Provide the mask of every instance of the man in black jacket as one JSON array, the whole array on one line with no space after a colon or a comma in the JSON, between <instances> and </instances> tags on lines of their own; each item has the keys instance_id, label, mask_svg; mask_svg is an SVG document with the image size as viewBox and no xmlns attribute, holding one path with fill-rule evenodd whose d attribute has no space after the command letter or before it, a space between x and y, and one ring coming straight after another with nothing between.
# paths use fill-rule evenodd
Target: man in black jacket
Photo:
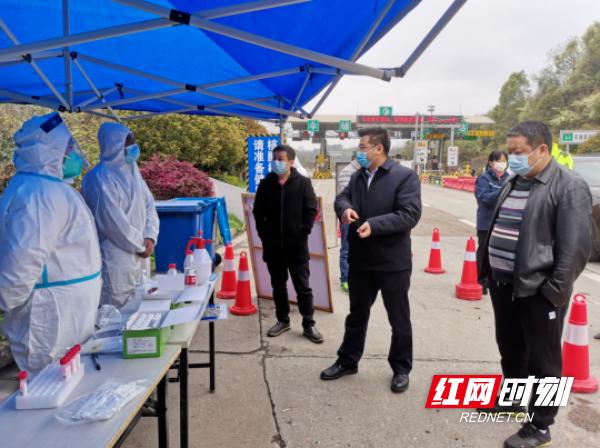
<instances>
[{"instance_id":1,"label":"man in black jacket","mask_svg":"<svg viewBox=\"0 0 600 448\"><path fill-rule=\"evenodd\" d=\"M412 265L410 232L417 224L421 215L420 182L415 172L388 159L390 140L386 130L377 127L359 131L361 138L356 158L362 168L353 174L348 185L336 198L335 210L342 223L349 224L349 278L350 312L346 319L344 339L338 351L338 359L333 365L321 373L321 380L331 380L357 372L359 361L363 353L370 310L380 290L392 329L391 345L388 360L393 371L391 389L395 392L402 392L408 388L409 381L408 376L412 366L412 335L408 294Z\"/></svg>"},{"instance_id":2,"label":"man in black jacket","mask_svg":"<svg viewBox=\"0 0 600 448\"><path fill-rule=\"evenodd\" d=\"M287 145L280 145L273 149L272 171L260 183L257 190L253 210L257 231L263 246L263 259L267 265L270 275L276 309L277 323L266 332L268 336L275 337L290 329L289 308L287 289L288 270L296 292L299 310L303 318L304 336L316 343L322 343L324 339L315 327L312 289L309 285L309 259L308 240L317 212L317 200L310 179L299 174L293 166L295 155L294 149Z\"/></svg>"},{"instance_id":3,"label":"man in black jacket","mask_svg":"<svg viewBox=\"0 0 600 448\"><path fill-rule=\"evenodd\" d=\"M509 131L507 141L510 168L516 175L510 178L503 188L492 216L491 227L483 251L480 279L488 279L492 304L495 316L496 340L500 351L502 372L505 379L534 377L560 377L562 372L561 341L563 326L574 282L585 267L591 249L592 235L592 202L590 190L584 180L558 164L551 156L552 136L544 122L528 121L519 124ZM506 448L547 446L551 441L549 429L558 411L558 407L534 406L538 394L534 393L529 404L529 412L534 414L531 422L524 425L519 432L507 439L504 444ZM516 403L509 403L508 407L497 402L490 412L525 411Z\"/></svg>"}]
</instances>

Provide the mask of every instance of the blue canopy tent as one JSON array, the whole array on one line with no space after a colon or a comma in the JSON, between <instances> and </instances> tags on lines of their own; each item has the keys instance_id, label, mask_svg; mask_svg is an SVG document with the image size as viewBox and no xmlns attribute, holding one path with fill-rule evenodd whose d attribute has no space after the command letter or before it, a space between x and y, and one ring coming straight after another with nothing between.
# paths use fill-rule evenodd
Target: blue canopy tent
<instances>
[{"instance_id":1,"label":"blue canopy tent","mask_svg":"<svg viewBox=\"0 0 600 448\"><path fill-rule=\"evenodd\" d=\"M368 76L386 80L403 75L467 0L455 0L402 66L394 68L375 68L354 62L418 5L420 0L152 0L0 0L0 102L35 104L66 112L86 112L120 120L114 110L123 109L142 112L122 120L138 119L157 114L177 113L237 116L281 122L289 116L304 118L313 116L343 75ZM306 111L303 107L321 92L321 97L312 111Z\"/></svg>"}]
</instances>

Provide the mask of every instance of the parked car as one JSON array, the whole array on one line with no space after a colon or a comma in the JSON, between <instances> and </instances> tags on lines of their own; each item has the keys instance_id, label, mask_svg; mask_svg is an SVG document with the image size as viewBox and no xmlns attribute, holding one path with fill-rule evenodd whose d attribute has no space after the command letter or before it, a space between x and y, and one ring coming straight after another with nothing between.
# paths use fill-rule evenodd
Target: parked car
<instances>
[{"instance_id":1,"label":"parked car","mask_svg":"<svg viewBox=\"0 0 600 448\"><path fill-rule=\"evenodd\" d=\"M590 187L593 199L593 217L594 225L593 248L590 260L596 261L600 261L600 154L590 154L588 155L574 156L574 171L580 175L587 182Z\"/></svg>"}]
</instances>

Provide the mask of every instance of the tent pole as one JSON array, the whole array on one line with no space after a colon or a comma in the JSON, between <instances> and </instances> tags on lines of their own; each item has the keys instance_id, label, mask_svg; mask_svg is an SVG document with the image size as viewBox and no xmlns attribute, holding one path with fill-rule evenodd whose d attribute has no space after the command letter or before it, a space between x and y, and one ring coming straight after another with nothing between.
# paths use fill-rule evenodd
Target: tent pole
<instances>
[{"instance_id":1,"label":"tent pole","mask_svg":"<svg viewBox=\"0 0 600 448\"><path fill-rule=\"evenodd\" d=\"M290 111L295 111L298 104L311 78L311 69L307 65L306 70L306 75L302 85L300 89L299 90L294 102L293 103L290 108Z\"/></svg>"},{"instance_id":2,"label":"tent pole","mask_svg":"<svg viewBox=\"0 0 600 448\"><path fill-rule=\"evenodd\" d=\"M92 102L96 101L99 97L96 95L94 95L83 101L75 105L74 104L74 108L80 108L92 103ZM110 94L118 90L117 86L100 92L101 97L105 97Z\"/></svg>"},{"instance_id":3,"label":"tent pole","mask_svg":"<svg viewBox=\"0 0 600 448\"><path fill-rule=\"evenodd\" d=\"M72 62L77 68L80 72L88 84L92 89L97 97L104 103L107 103L105 98L96 87L89 76L75 57L73 57ZM115 118L117 122L121 122L120 118L110 106L107 107L111 114Z\"/></svg>"},{"instance_id":4,"label":"tent pole","mask_svg":"<svg viewBox=\"0 0 600 448\"><path fill-rule=\"evenodd\" d=\"M331 56L325 54L288 44L247 32L215 22L210 21L198 14L189 14L186 18L186 24L208 31L258 46L330 66L338 68L342 70L389 81L393 75L393 71L370 67L343 59ZM167 18L171 16L172 10L168 8L142 0L114 0L121 3Z\"/></svg>"},{"instance_id":5,"label":"tent pole","mask_svg":"<svg viewBox=\"0 0 600 448\"><path fill-rule=\"evenodd\" d=\"M55 87L53 83L48 79L40 68L38 64L34 61L30 55L23 55L24 58L47 86L57 98L62 105L64 107L68 110L70 110L70 106L65 99ZM16 36L14 35L6 23L0 18L0 27L12 43L16 46L20 45L20 43Z\"/></svg>"},{"instance_id":6,"label":"tent pole","mask_svg":"<svg viewBox=\"0 0 600 448\"><path fill-rule=\"evenodd\" d=\"M63 48L63 56L65 71L65 85L68 104L69 102L69 110L72 110L74 101L73 94L72 71L70 53L70 47L67 46ZM68 37L70 32L69 0L62 0L63 24L63 36Z\"/></svg>"},{"instance_id":7,"label":"tent pole","mask_svg":"<svg viewBox=\"0 0 600 448\"><path fill-rule=\"evenodd\" d=\"M49 108L55 110L59 110L59 105L51 102L18 93L3 89L0 89L0 95L13 99L16 102L21 102L27 104L34 104L40 106Z\"/></svg>"},{"instance_id":8,"label":"tent pole","mask_svg":"<svg viewBox=\"0 0 600 448\"><path fill-rule=\"evenodd\" d=\"M371 26L368 33L364 37L352 55L351 60L354 61L358 58L362 51L368 43L370 39L381 23L395 2L395 0L388 0L386 6L382 9L375 22ZM332 82L330 86L327 90L321 97L313 109L310 114L311 117L315 115L324 102L332 92L339 82L344 74L338 73L336 77Z\"/></svg>"},{"instance_id":9,"label":"tent pole","mask_svg":"<svg viewBox=\"0 0 600 448\"><path fill-rule=\"evenodd\" d=\"M49 59L53 59L63 57L63 51L62 50L58 51L48 51L31 54L31 58L37 61L40 61ZM13 65L25 63L28 61L22 57L20 57L16 59L7 59L0 61L0 67L10 66Z\"/></svg>"},{"instance_id":10,"label":"tent pole","mask_svg":"<svg viewBox=\"0 0 600 448\"><path fill-rule=\"evenodd\" d=\"M404 77L407 72L421 55L435 39L439 34L466 2L468 0L454 0L454 2L450 5L446 11L429 32L423 39L401 67L395 68L395 77Z\"/></svg>"}]
</instances>

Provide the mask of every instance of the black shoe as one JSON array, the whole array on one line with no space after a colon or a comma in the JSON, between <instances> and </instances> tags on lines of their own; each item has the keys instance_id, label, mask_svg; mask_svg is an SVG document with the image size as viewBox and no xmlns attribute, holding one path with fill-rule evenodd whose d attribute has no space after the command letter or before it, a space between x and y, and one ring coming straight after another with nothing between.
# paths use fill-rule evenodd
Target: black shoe
<instances>
[{"instance_id":1,"label":"black shoe","mask_svg":"<svg viewBox=\"0 0 600 448\"><path fill-rule=\"evenodd\" d=\"M548 446L552 443L549 429L547 429L543 432L530 423L526 423L518 432L505 440L504 444L504 448L527 448L544 447Z\"/></svg>"},{"instance_id":2,"label":"black shoe","mask_svg":"<svg viewBox=\"0 0 600 448\"><path fill-rule=\"evenodd\" d=\"M323 380L334 380L342 377L347 375L356 374L358 371L357 367L352 368L348 368L343 366L336 362L331 366L321 372L320 378Z\"/></svg>"},{"instance_id":3,"label":"black shoe","mask_svg":"<svg viewBox=\"0 0 600 448\"><path fill-rule=\"evenodd\" d=\"M594 339L600 339L600 333L596 333L598 334L594 335Z\"/></svg>"},{"instance_id":4,"label":"black shoe","mask_svg":"<svg viewBox=\"0 0 600 448\"><path fill-rule=\"evenodd\" d=\"M290 330L290 325L288 321L288 323L278 322L270 328L267 332L267 336L271 337L275 337L280 335L285 332Z\"/></svg>"},{"instance_id":5,"label":"black shoe","mask_svg":"<svg viewBox=\"0 0 600 448\"><path fill-rule=\"evenodd\" d=\"M409 378L408 374L397 373L399 374L394 374L393 378L391 382L391 390L395 393L399 393L403 392L408 389L409 385Z\"/></svg>"},{"instance_id":6,"label":"black shoe","mask_svg":"<svg viewBox=\"0 0 600 448\"><path fill-rule=\"evenodd\" d=\"M303 334L306 338L308 338L311 342L319 344L324 342L323 336L320 333L316 328L315 326L310 326L312 327L306 328L304 329Z\"/></svg>"},{"instance_id":7,"label":"black shoe","mask_svg":"<svg viewBox=\"0 0 600 448\"><path fill-rule=\"evenodd\" d=\"M528 410L523 406L516 404L519 402L513 402L509 405L504 406L499 404L498 399L496 399L494 406L491 408L477 408L477 412L494 414L498 413L521 414L521 413L525 414Z\"/></svg>"}]
</instances>

